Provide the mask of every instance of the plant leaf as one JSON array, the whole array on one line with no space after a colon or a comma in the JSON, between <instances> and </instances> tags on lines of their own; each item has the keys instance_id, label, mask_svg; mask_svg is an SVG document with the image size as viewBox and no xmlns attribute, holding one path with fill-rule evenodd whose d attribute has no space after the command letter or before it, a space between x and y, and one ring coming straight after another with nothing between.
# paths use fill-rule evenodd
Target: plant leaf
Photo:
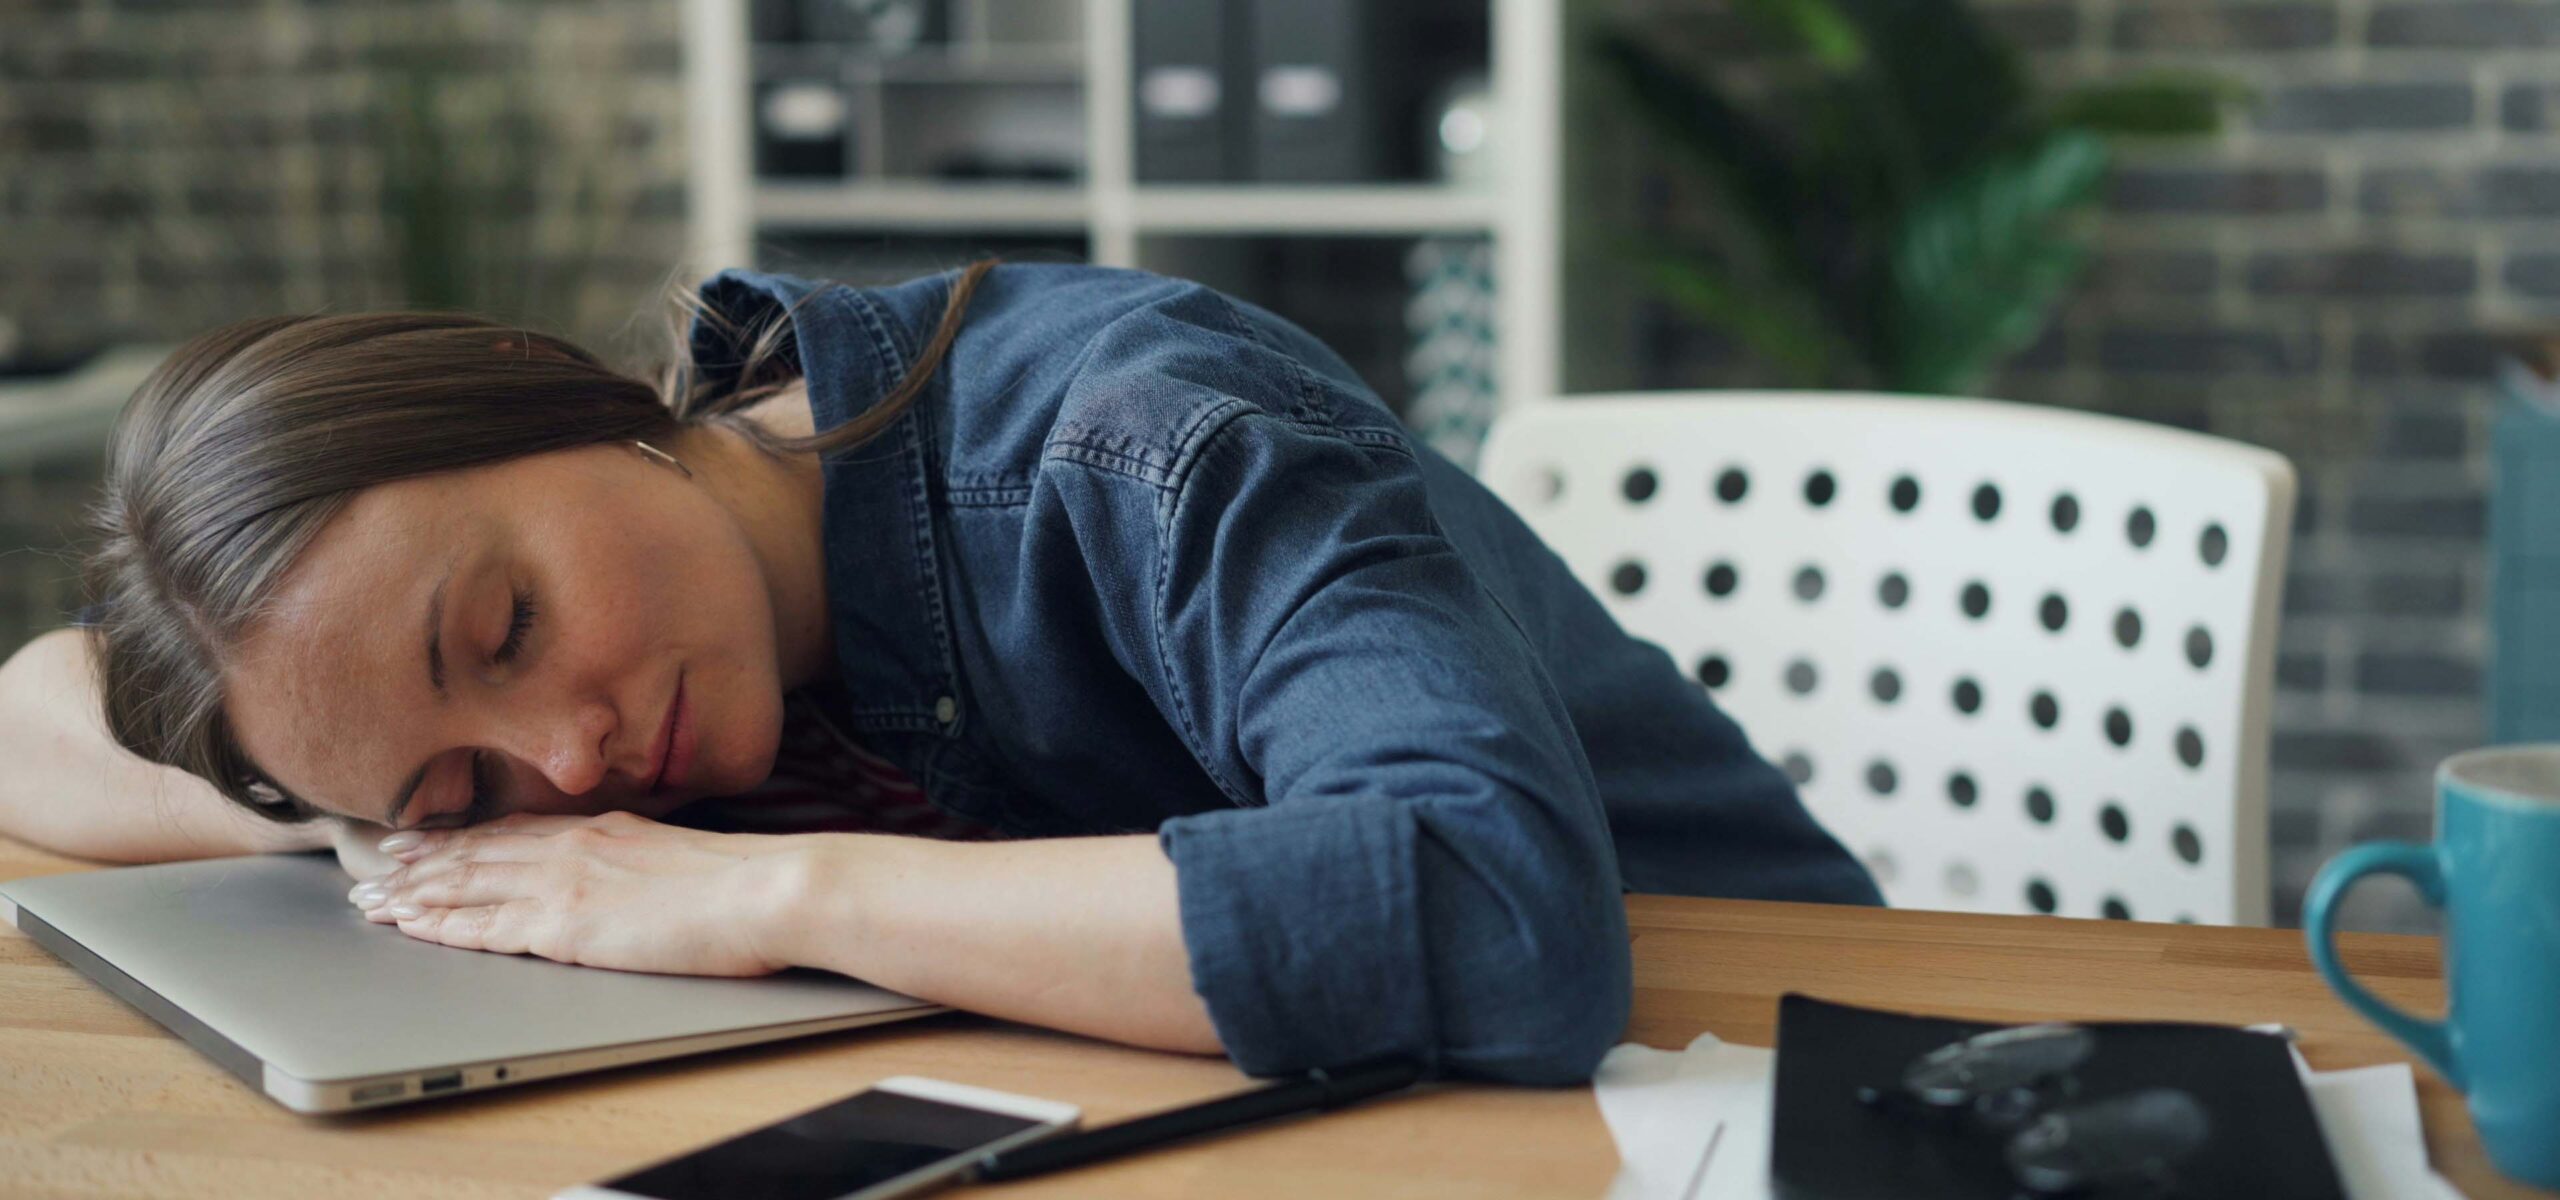
<instances>
[{"instance_id":1,"label":"plant leaf","mask_svg":"<svg viewBox=\"0 0 2560 1200\"><path fill-rule=\"evenodd\" d=\"M1656 291L1707 324L1730 333L1790 377L1791 382L1812 387L1830 381L1858 360L1854 349L1841 341L1811 299L1782 285L1748 281L1723 264L1707 260L1652 239L1621 238L1614 241L1618 253L1633 264Z\"/></svg>"},{"instance_id":2,"label":"plant leaf","mask_svg":"<svg viewBox=\"0 0 2560 1200\"><path fill-rule=\"evenodd\" d=\"M2051 304L2084 267L2083 249L2059 221L2069 210L2088 204L2105 174L2109 156L2099 136L2063 128L2010 153L1996 156L1913 206L1894 244L1883 362L1888 385L1903 390L1946 392L1968 390L1995 362L2034 339Z\"/></svg>"},{"instance_id":3,"label":"plant leaf","mask_svg":"<svg viewBox=\"0 0 2560 1200\"><path fill-rule=\"evenodd\" d=\"M1731 102L1708 81L1674 65L1624 31L1608 29L1598 36L1594 52L1618 77L1647 121L1687 153L1771 248L1790 245L1797 200L1802 190L1783 137Z\"/></svg>"},{"instance_id":4,"label":"plant leaf","mask_svg":"<svg viewBox=\"0 0 2560 1200\"><path fill-rule=\"evenodd\" d=\"M2054 124L2074 126L2097 133L2121 136L2190 136L2215 133L2222 127L2225 105L2249 99L2253 93L2232 82L2159 75L2082 86L2065 94L2053 104L2050 119Z\"/></svg>"},{"instance_id":5,"label":"plant leaf","mask_svg":"<svg viewBox=\"0 0 2560 1200\"><path fill-rule=\"evenodd\" d=\"M1868 47L1854 22L1831 0L1735 0L1735 7L1757 27L1785 40L1790 49L1801 52L1826 71L1840 73L1858 70L1867 63Z\"/></svg>"},{"instance_id":6,"label":"plant leaf","mask_svg":"<svg viewBox=\"0 0 2560 1200\"><path fill-rule=\"evenodd\" d=\"M1939 179L1972 166L1984 151L2013 138L2028 117L2028 86L2022 61L2014 48L1991 32L1963 0L1847 0L1846 11L1860 28L1868 45L1884 50L1868 60L1876 83L1891 97L1889 110L1907 130L1917 159Z\"/></svg>"}]
</instances>

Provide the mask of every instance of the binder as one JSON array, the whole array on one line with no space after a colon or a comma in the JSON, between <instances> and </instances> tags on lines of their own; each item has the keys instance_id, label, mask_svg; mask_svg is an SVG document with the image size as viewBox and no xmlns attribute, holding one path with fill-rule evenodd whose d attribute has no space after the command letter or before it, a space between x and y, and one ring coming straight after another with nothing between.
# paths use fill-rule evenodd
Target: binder
<instances>
[{"instance_id":1,"label":"binder","mask_svg":"<svg viewBox=\"0 0 2560 1200\"><path fill-rule=\"evenodd\" d=\"M796 78L767 81L755 90L753 159L755 175L763 178L840 179L846 175L849 163L850 119L849 102L842 87L830 78Z\"/></svg>"},{"instance_id":2,"label":"binder","mask_svg":"<svg viewBox=\"0 0 2560 1200\"><path fill-rule=\"evenodd\" d=\"M1250 60L1243 0L1134 0L1133 93L1136 125L1135 176L1145 183L1189 183L1231 181L1246 178L1249 140Z\"/></svg>"},{"instance_id":3,"label":"binder","mask_svg":"<svg viewBox=\"0 0 2560 1200\"><path fill-rule=\"evenodd\" d=\"M1254 53L1253 178L1273 182L1359 182L1403 175L1393 150L1407 131L1397 127L1384 72L1400 58L1396 35L1406 24L1397 20L1393 0L1247 0L1252 9L1251 41Z\"/></svg>"}]
</instances>

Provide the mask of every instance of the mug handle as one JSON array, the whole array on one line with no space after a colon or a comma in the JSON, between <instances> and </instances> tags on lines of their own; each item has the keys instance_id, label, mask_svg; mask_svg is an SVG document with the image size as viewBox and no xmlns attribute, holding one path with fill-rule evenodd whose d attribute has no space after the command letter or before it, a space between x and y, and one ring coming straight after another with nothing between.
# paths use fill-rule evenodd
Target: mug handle
<instances>
[{"instance_id":1,"label":"mug handle","mask_svg":"<svg viewBox=\"0 0 2560 1200\"><path fill-rule=\"evenodd\" d=\"M2335 904L2356 881L2372 873L2397 874L2413 883L2430 906L2441 909L2445 900L2441 863L2433 846L2398 842L2375 842L2352 847L2325 865L2315 878L2306 898L2305 931L2314 965L2327 984L2354 1010L2420 1055L2457 1089L2467 1089L2445 1022L2414 1017L2377 998L2349 975L2336 956L2332 918Z\"/></svg>"}]
</instances>

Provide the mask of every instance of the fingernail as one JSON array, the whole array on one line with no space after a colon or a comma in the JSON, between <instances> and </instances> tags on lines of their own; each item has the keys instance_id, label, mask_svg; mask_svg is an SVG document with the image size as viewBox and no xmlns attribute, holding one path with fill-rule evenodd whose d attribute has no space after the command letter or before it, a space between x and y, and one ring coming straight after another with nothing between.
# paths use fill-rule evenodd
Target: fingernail
<instances>
[{"instance_id":1,"label":"fingernail","mask_svg":"<svg viewBox=\"0 0 2560 1200\"><path fill-rule=\"evenodd\" d=\"M351 888L348 894L348 899L357 906L365 908L376 907L388 897L388 890L375 882L363 882Z\"/></svg>"},{"instance_id":2,"label":"fingernail","mask_svg":"<svg viewBox=\"0 0 2560 1200\"><path fill-rule=\"evenodd\" d=\"M422 835L415 831L402 831L391 835L378 842L378 849L385 854L395 854L419 845L423 840Z\"/></svg>"},{"instance_id":3,"label":"fingernail","mask_svg":"<svg viewBox=\"0 0 2560 1200\"><path fill-rule=\"evenodd\" d=\"M423 914L423 909L418 905L406 903L391 905L388 911L392 917L403 920L420 918Z\"/></svg>"}]
</instances>

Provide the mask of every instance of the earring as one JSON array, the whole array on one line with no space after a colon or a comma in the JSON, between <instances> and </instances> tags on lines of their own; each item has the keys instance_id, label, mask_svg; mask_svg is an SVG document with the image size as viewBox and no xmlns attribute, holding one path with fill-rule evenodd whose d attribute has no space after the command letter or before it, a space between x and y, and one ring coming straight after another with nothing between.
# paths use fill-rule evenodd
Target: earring
<instances>
[{"instance_id":1,"label":"earring","mask_svg":"<svg viewBox=\"0 0 2560 1200\"><path fill-rule=\"evenodd\" d=\"M689 479L693 476L689 469L679 460L644 441L635 440L631 443L647 455L676 469Z\"/></svg>"}]
</instances>

